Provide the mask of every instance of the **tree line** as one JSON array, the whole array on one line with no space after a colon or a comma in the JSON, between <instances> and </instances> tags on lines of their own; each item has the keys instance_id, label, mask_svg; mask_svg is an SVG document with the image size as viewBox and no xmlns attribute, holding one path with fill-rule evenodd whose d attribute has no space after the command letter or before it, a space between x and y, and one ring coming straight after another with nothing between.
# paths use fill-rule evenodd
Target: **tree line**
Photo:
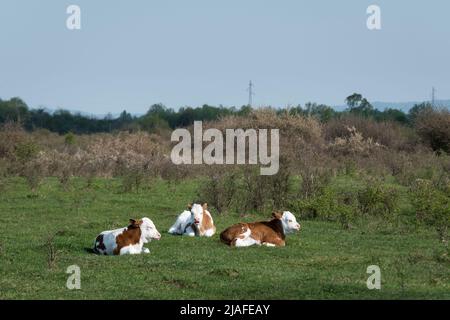
<instances>
[{"instance_id":1,"label":"tree line","mask_svg":"<svg viewBox=\"0 0 450 320\"><path fill-rule=\"evenodd\" d=\"M182 107L177 111L162 104L153 104L143 116L134 116L124 110L117 118L109 115L102 118L89 116L60 109L52 112L42 108L34 109L29 107L22 99L16 97L8 100L0 100L0 123L13 122L18 122L26 129L31 131L40 128L63 134L70 132L80 134L120 131L124 130L131 131L144 130L150 132L158 132L191 125L195 120L204 121L216 120L222 117L231 115L242 116L249 114L253 109L247 105L239 107L229 107L204 105L200 107ZM381 111L375 108L360 94L355 93L346 98L347 108L343 111L338 111L331 107L323 104L309 103L302 106L280 108L275 111L280 114L286 113L317 117L323 123L350 114L372 118L378 121L393 121L408 125L412 124L415 118L421 111L432 108L431 104L425 103L414 106L408 113L397 109L388 109Z\"/></svg>"}]
</instances>

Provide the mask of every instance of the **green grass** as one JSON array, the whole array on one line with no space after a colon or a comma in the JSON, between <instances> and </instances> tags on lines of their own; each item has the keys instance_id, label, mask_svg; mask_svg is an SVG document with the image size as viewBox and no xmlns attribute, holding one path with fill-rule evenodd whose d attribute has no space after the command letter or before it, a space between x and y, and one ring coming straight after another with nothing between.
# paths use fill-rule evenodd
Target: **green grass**
<instances>
[{"instance_id":1,"label":"green grass","mask_svg":"<svg viewBox=\"0 0 450 320\"><path fill-rule=\"evenodd\" d=\"M22 179L9 179L3 182L0 195L0 299L351 299L398 299L403 298L450 299L448 249L438 242L434 231L421 229L399 232L368 228L363 226L345 231L336 223L313 221L302 221L302 232L288 237L287 246L283 248L252 247L248 248L230 248L220 243L217 234L211 239L169 236L166 231L188 202L196 198L196 181L189 181L178 184L175 189L169 188L165 182L157 181L150 189L135 193L121 193L117 180L97 180L89 189L81 179L72 180L69 191L64 191L55 179L46 180L35 196L31 193ZM162 240L149 243L151 254L132 256L99 256L86 252L84 248L91 247L95 236L101 231L126 225L129 218L149 216L163 235ZM258 220L268 218L269 212L242 218L234 214L219 216L212 210L218 232L231 224L244 220ZM74 263L81 268L81 290L67 290L65 269ZM382 273L382 290L368 290L366 268L373 264L379 265ZM56 234L54 241L57 252L54 265L48 266L46 240L51 234Z\"/></svg>"}]
</instances>

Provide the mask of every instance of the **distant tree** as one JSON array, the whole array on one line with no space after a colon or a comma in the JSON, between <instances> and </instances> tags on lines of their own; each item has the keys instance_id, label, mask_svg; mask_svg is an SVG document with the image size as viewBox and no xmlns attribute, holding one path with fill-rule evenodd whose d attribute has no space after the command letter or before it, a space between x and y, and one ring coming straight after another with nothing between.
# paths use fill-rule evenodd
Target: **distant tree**
<instances>
[{"instance_id":1,"label":"distant tree","mask_svg":"<svg viewBox=\"0 0 450 320\"><path fill-rule=\"evenodd\" d=\"M401 110L388 108L382 112L377 113L377 120L388 121L393 121L398 122L403 124L407 124L409 123L409 119L407 114Z\"/></svg>"},{"instance_id":2,"label":"distant tree","mask_svg":"<svg viewBox=\"0 0 450 320\"><path fill-rule=\"evenodd\" d=\"M0 101L0 122L13 121L21 123L25 121L28 114L28 107L24 101L17 97L15 97L5 101Z\"/></svg>"},{"instance_id":3,"label":"distant tree","mask_svg":"<svg viewBox=\"0 0 450 320\"><path fill-rule=\"evenodd\" d=\"M237 113L239 115L244 116L250 114L253 110L253 108L251 106L247 105L243 105L239 110Z\"/></svg>"},{"instance_id":4,"label":"distant tree","mask_svg":"<svg viewBox=\"0 0 450 320\"><path fill-rule=\"evenodd\" d=\"M120 114L119 119L122 122L128 122L132 120L132 115L125 110Z\"/></svg>"},{"instance_id":5,"label":"distant tree","mask_svg":"<svg viewBox=\"0 0 450 320\"><path fill-rule=\"evenodd\" d=\"M353 108L358 107L361 102L363 98L361 94L355 93L346 98L346 102L348 106L350 109Z\"/></svg>"},{"instance_id":6,"label":"distant tree","mask_svg":"<svg viewBox=\"0 0 450 320\"><path fill-rule=\"evenodd\" d=\"M305 108L304 113L306 115L313 116L317 118L322 122L327 122L332 119L336 115L336 111L332 108L329 106L321 104L311 103L309 102L305 104Z\"/></svg>"},{"instance_id":7,"label":"distant tree","mask_svg":"<svg viewBox=\"0 0 450 320\"><path fill-rule=\"evenodd\" d=\"M139 119L140 128L148 132L153 133L161 132L163 130L167 130L170 128L168 123L167 121L163 119L157 114L148 113L148 114L144 116Z\"/></svg>"},{"instance_id":8,"label":"distant tree","mask_svg":"<svg viewBox=\"0 0 450 320\"><path fill-rule=\"evenodd\" d=\"M409 111L408 116L409 119L412 123L416 121L417 117L422 113L427 112L431 112L433 111L433 107L431 104L431 103L424 102L424 103L414 105Z\"/></svg>"},{"instance_id":9,"label":"distant tree","mask_svg":"<svg viewBox=\"0 0 450 320\"><path fill-rule=\"evenodd\" d=\"M374 114L374 109L370 102L360 94L356 93L354 93L346 98L346 102L349 108L349 112L365 116L369 116Z\"/></svg>"}]
</instances>

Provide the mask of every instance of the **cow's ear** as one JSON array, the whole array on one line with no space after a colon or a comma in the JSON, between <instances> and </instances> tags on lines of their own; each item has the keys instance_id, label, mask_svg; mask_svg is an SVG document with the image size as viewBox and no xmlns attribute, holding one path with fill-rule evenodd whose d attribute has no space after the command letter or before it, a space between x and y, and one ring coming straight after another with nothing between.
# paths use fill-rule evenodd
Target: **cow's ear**
<instances>
[{"instance_id":1,"label":"cow's ear","mask_svg":"<svg viewBox=\"0 0 450 320\"><path fill-rule=\"evenodd\" d=\"M277 219L281 219L282 217L282 213L278 211L274 211L272 214L272 218L273 217Z\"/></svg>"},{"instance_id":2,"label":"cow's ear","mask_svg":"<svg viewBox=\"0 0 450 320\"><path fill-rule=\"evenodd\" d=\"M203 207L204 211L205 210L208 208L208 204L206 203L204 203L202 207Z\"/></svg>"},{"instance_id":3,"label":"cow's ear","mask_svg":"<svg viewBox=\"0 0 450 320\"><path fill-rule=\"evenodd\" d=\"M135 219L129 219L130 225L136 225L137 223Z\"/></svg>"},{"instance_id":4,"label":"cow's ear","mask_svg":"<svg viewBox=\"0 0 450 320\"><path fill-rule=\"evenodd\" d=\"M187 206L188 209L191 210L193 205L192 203L189 203Z\"/></svg>"}]
</instances>

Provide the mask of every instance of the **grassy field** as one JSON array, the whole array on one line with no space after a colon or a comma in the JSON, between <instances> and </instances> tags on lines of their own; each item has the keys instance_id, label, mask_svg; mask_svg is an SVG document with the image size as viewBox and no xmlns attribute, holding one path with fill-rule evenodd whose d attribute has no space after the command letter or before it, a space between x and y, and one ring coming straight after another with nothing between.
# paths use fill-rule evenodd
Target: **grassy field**
<instances>
[{"instance_id":1,"label":"grassy field","mask_svg":"<svg viewBox=\"0 0 450 320\"><path fill-rule=\"evenodd\" d=\"M169 236L166 231L188 202L196 198L196 184L193 180L181 183L174 188L161 181L138 193L121 193L118 180L97 180L89 189L83 180L74 179L66 192L55 179L46 180L36 194L32 194L22 179L9 179L2 182L0 193L0 299L318 299L398 299L403 298L450 299L450 271L446 248L437 241L435 233L431 230L400 231L363 227L345 230L335 223L315 221L302 221L302 231L289 237L285 248L254 247L237 249L227 247L219 242L217 233L212 239ZM93 240L100 231L125 226L130 217L138 218L149 216L163 235L162 240L149 243L151 253L147 255L112 257L91 255L84 248L92 246ZM270 217L270 212L240 218L236 213L221 217L212 209L218 232L238 221L260 220ZM65 268L76 263L81 269L81 290L67 290ZM382 290L368 290L366 268L374 264L380 266L382 274ZM48 259L47 239L54 234L55 260Z\"/></svg>"}]
</instances>

